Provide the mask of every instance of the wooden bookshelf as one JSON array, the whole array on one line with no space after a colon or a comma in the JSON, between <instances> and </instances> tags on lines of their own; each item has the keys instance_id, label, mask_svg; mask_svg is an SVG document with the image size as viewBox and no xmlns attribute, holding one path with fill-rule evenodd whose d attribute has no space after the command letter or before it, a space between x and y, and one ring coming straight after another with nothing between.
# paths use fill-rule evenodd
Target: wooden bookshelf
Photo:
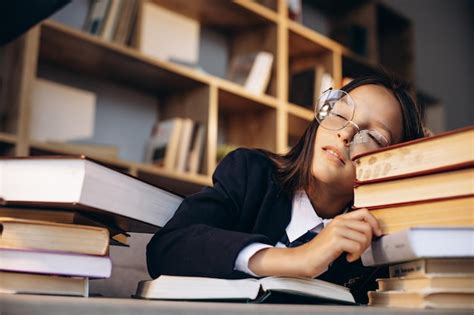
<instances>
[{"instance_id":1,"label":"wooden bookshelf","mask_svg":"<svg viewBox=\"0 0 474 315\"><path fill-rule=\"evenodd\" d=\"M262 1L240 0L233 1L219 0L149 0L156 4L199 21L201 25L215 30L229 37L230 56L260 50L271 52L275 58L268 90L262 95L252 94L240 85L195 69L145 55L135 48L105 41L97 37L50 20L43 22L13 44L19 71L15 78L20 78L14 88L17 97L8 97L16 109L11 125L16 126L16 132L0 133L1 153L7 155L82 154L71 147L35 141L28 137L28 126L31 85L37 74L38 65L47 65L82 76L99 79L139 90L156 98L160 111L160 120L177 116L190 118L206 125L206 134L203 173L195 175L167 171L156 166L100 156L90 156L107 165L182 194L192 193L211 183L211 176L217 164L216 155L219 139L224 138L226 143L239 146L259 147L282 153L300 137L313 119L313 110L288 102L289 83L292 71L313 65L323 66L334 77L334 87L339 88L343 77L378 72L377 66L374 60L361 57L334 40L288 18L287 0ZM326 10L334 9L334 4L329 1L320 1ZM380 11L393 19L392 12ZM358 6L366 1L357 1ZM1 78L3 83L9 81Z\"/></svg>"}]
</instances>

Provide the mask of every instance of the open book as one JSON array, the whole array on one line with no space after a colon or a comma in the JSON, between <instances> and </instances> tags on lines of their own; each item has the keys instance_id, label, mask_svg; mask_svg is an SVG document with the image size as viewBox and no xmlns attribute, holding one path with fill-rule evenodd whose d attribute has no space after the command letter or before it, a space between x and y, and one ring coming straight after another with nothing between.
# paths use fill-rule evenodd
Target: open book
<instances>
[{"instance_id":1,"label":"open book","mask_svg":"<svg viewBox=\"0 0 474 315\"><path fill-rule=\"evenodd\" d=\"M161 276L154 280L142 281L138 284L136 297L146 299L181 300L219 300L224 301L239 300L257 303L289 303L312 304L323 303L352 304L356 302L347 288L317 279L290 278L284 277L270 277L259 279L247 279L233 280L199 277L167 276Z\"/></svg>"}]
</instances>

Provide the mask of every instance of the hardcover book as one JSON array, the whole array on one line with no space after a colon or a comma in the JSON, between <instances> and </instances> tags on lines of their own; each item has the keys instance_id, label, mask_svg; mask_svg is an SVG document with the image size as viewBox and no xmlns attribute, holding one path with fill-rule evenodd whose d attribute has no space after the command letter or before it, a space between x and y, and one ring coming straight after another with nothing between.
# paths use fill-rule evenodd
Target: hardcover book
<instances>
[{"instance_id":1,"label":"hardcover book","mask_svg":"<svg viewBox=\"0 0 474 315\"><path fill-rule=\"evenodd\" d=\"M432 136L397 144L380 150L374 151L360 155L354 159L356 166L356 179L359 184L396 178L437 172L449 169L457 169L474 165L474 126L455 130Z\"/></svg>"},{"instance_id":2,"label":"hardcover book","mask_svg":"<svg viewBox=\"0 0 474 315\"><path fill-rule=\"evenodd\" d=\"M474 235L474 228L464 227L451 227L447 228L437 227L416 227L386 235L372 242L371 246L362 254L361 258L364 266L369 266L398 263L423 258L470 258L474 257L474 249L473 245Z\"/></svg>"},{"instance_id":3,"label":"hardcover book","mask_svg":"<svg viewBox=\"0 0 474 315\"><path fill-rule=\"evenodd\" d=\"M147 183L135 177L120 172L83 157L54 156L50 157L0 158L0 199L4 205L45 207L78 210L96 215L112 225L120 228L124 231L139 232L153 232L166 223L173 215L183 198L177 195Z\"/></svg>"},{"instance_id":4,"label":"hardcover book","mask_svg":"<svg viewBox=\"0 0 474 315\"><path fill-rule=\"evenodd\" d=\"M0 248L21 249L27 250L54 251L96 255L106 255L109 243L109 234L106 229L97 227L81 225L56 223L52 222L0 217Z\"/></svg>"}]
</instances>

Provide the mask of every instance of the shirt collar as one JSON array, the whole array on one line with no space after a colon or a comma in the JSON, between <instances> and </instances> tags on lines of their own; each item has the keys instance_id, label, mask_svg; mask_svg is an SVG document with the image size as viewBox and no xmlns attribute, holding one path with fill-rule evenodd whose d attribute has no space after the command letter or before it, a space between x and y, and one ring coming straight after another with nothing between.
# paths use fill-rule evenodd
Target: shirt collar
<instances>
[{"instance_id":1,"label":"shirt collar","mask_svg":"<svg viewBox=\"0 0 474 315\"><path fill-rule=\"evenodd\" d=\"M316 212L311 203L305 191L304 190L295 192L292 203L292 213L290 222L286 229L286 232L290 243L311 229L318 233L319 231L331 221L331 219L324 219L319 216Z\"/></svg>"}]
</instances>

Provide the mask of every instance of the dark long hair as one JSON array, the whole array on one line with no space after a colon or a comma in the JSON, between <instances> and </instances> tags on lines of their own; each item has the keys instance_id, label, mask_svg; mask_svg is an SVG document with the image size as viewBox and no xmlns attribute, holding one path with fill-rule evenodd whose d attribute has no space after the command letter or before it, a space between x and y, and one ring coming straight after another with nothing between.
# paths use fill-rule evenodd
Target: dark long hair
<instances>
[{"instance_id":1,"label":"dark long hair","mask_svg":"<svg viewBox=\"0 0 474 315\"><path fill-rule=\"evenodd\" d=\"M276 176L277 181L281 184L284 190L290 193L303 189L307 189L310 185L313 179L312 172L312 165L314 150L315 135L319 125L315 118L313 120L297 143L292 147L288 153L282 155L266 152L275 164L277 169ZM387 76L375 75L377 76L367 76L356 78L340 89L348 92L360 86L372 84L383 86L390 90L399 102L402 111L403 129L402 142L423 137L423 127L420 110L410 95L410 87L403 83Z\"/></svg>"}]
</instances>

